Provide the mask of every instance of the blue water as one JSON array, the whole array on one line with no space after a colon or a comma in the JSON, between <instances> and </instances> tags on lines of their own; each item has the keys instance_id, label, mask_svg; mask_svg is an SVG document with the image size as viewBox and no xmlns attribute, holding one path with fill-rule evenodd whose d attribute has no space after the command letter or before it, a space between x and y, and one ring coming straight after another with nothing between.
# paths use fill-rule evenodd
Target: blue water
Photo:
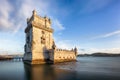
<instances>
[{"instance_id":1,"label":"blue water","mask_svg":"<svg viewBox=\"0 0 120 80\"><path fill-rule=\"evenodd\" d=\"M0 80L120 80L120 57L79 57L78 59L77 57L77 62L68 62L60 63L52 65L29 65L25 64L21 61L0 61Z\"/></svg>"}]
</instances>

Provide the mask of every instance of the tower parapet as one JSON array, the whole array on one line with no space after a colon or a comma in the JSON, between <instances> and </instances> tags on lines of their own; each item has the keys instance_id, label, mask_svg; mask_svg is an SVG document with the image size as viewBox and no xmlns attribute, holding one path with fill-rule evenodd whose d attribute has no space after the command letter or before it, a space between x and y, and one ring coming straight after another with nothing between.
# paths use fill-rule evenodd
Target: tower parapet
<instances>
[{"instance_id":1,"label":"tower parapet","mask_svg":"<svg viewBox=\"0 0 120 80\"><path fill-rule=\"evenodd\" d=\"M32 14L31 18L27 18L27 29L26 27L25 32L29 31L30 25L34 26L38 28L46 30L53 33L54 30L51 28L51 19L45 16L46 17L42 17L37 14L36 10L33 10L33 14Z\"/></svg>"}]
</instances>

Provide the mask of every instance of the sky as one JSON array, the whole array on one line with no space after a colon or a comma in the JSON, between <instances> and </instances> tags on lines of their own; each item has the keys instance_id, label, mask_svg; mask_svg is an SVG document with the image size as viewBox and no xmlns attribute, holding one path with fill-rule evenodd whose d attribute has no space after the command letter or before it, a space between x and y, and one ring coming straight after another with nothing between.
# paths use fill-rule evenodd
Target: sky
<instances>
[{"instance_id":1,"label":"sky","mask_svg":"<svg viewBox=\"0 0 120 80\"><path fill-rule=\"evenodd\" d=\"M5 54L24 53L25 35L24 30L27 26L26 19L32 16L32 11L35 9L37 12L37 14L44 17L45 16L51 18L52 22L52 28L54 29L54 33L53 36L56 44L58 48L66 49L70 49L75 47L75 45L78 49L79 54L88 53L88 54L96 52L118 53L120 53L120 0L0 0L0 54Z\"/></svg>"}]
</instances>

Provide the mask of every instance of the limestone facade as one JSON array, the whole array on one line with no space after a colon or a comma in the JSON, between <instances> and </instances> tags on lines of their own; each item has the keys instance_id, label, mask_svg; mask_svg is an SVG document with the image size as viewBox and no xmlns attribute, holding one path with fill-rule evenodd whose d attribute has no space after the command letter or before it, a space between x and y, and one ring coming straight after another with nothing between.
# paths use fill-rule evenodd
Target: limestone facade
<instances>
[{"instance_id":1,"label":"limestone facade","mask_svg":"<svg viewBox=\"0 0 120 80\"><path fill-rule=\"evenodd\" d=\"M62 62L67 61L71 61L76 60L77 48L76 48L73 50L67 50L57 49L54 42L53 35L53 31L54 31L51 27L51 20L49 18L45 17L38 16L36 11L34 10L32 15L30 19L29 17L27 20L27 26L25 30L26 38L26 42L24 48L25 52L24 57L24 62L31 63L29 64L34 64L51 63Z\"/></svg>"}]
</instances>

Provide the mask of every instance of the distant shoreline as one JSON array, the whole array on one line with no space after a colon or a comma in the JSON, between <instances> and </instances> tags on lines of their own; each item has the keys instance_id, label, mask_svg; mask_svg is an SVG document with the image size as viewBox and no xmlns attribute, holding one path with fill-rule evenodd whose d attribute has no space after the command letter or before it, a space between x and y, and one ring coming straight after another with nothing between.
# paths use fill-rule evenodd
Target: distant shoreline
<instances>
[{"instance_id":1,"label":"distant shoreline","mask_svg":"<svg viewBox=\"0 0 120 80\"><path fill-rule=\"evenodd\" d=\"M0 57L0 61L5 60L10 60L14 58L6 57Z\"/></svg>"},{"instance_id":2,"label":"distant shoreline","mask_svg":"<svg viewBox=\"0 0 120 80\"><path fill-rule=\"evenodd\" d=\"M0 61L5 60L11 60L15 58L15 56L17 60L18 59L22 57L24 55L0 55Z\"/></svg>"},{"instance_id":3,"label":"distant shoreline","mask_svg":"<svg viewBox=\"0 0 120 80\"><path fill-rule=\"evenodd\" d=\"M76 57L90 57L88 56L97 57L120 57L120 53L118 54L113 53L115 54L112 53L93 53L91 54L80 54Z\"/></svg>"}]
</instances>

